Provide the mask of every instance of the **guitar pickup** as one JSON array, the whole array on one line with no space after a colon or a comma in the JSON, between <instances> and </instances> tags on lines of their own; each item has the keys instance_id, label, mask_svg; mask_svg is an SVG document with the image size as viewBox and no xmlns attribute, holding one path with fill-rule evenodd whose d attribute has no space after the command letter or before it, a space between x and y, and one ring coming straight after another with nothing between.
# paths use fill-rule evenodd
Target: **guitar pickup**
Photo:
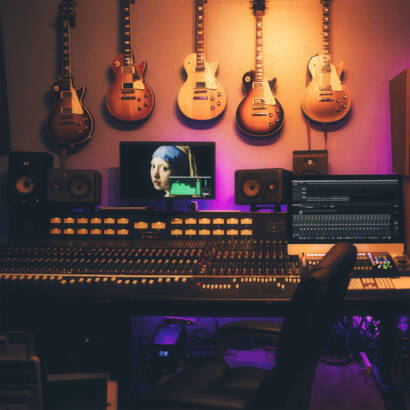
<instances>
[{"instance_id":1,"label":"guitar pickup","mask_svg":"<svg viewBox=\"0 0 410 410\"><path fill-rule=\"evenodd\" d=\"M72 92L70 91L63 91L62 94L62 98L71 98L72 96Z\"/></svg>"},{"instance_id":2,"label":"guitar pickup","mask_svg":"<svg viewBox=\"0 0 410 410\"><path fill-rule=\"evenodd\" d=\"M122 69L122 73L128 73L132 74L135 73L135 67L133 66L123 66Z\"/></svg>"},{"instance_id":3,"label":"guitar pickup","mask_svg":"<svg viewBox=\"0 0 410 410\"><path fill-rule=\"evenodd\" d=\"M333 95L333 94L332 90L331 92L323 92L323 91L318 94L323 95Z\"/></svg>"},{"instance_id":4,"label":"guitar pickup","mask_svg":"<svg viewBox=\"0 0 410 410\"><path fill-rule=\"evenodd\" d=\"M62 114L72 114L72 108L70 107L65 107L67 108L62 108Z\"/></svg>"},{"instance_id":5,"label":"guitar pickup","mask_svg":"<svg viewBox=\"0 0 410 410\"><path fill-rule=\"evenodd\" d=\"M194 95L193 100L206 100L209 98L206 96L195 96Z\"/></svg>"},{"instance_id":6,"label":"guitar pickup","mask_svg":"<svg viewBox=\"0 0 410 410\"><path fill-rule=\"evenodd\" d=\"M123 100L134 100L137 98L134 96L124 96L119 99Z\"/></svg>"},{"instance_id":7,"label":"guitar pickup","mask_svg":"<svg viewBox=\"0 0 410 410\"><path fill-rule=\"evenodd\" d=\"M134 94L134 91L132 90L121 90L121 94Z\"/></svg>"},{"instance_id":8,"label":"guitar pickup","mask_svg":"<svg viewBox=\"0 0 410 410\"><path fill-rule=\"evenodd\" d=\"M133 89L133 83L131 82L123 82L121 88L124 89Z\"/></svg>"},{"instance_id":9,"label":"guitar pickup","mask_svg":"<svg viewBox=\"0 0 410 410\"><path fill-rule=\"evenodd\" d=\"M196 82L196 84L195 88L206 88L206 82Z\"/></svg>"},{"instance_id":10,"label":"guitar pickup","mask_svg":"<svg viewBox=\"0 0 410 410\"><path fill-rule=\"evenodd\" d=\"M257 106L251 108L254 110L264 110L265 109L265 105L261 106Z\"/></svg>"},{"instance_id":11,"label":"guitar pickup","mask_svg":"<svg viewBox=\"0 0 410 410\"><path fill-rule=\"evenodd\" d=\"M253 100L253 104L264 104L264 98L254 98Z\"/></svg>"}]
</instances>

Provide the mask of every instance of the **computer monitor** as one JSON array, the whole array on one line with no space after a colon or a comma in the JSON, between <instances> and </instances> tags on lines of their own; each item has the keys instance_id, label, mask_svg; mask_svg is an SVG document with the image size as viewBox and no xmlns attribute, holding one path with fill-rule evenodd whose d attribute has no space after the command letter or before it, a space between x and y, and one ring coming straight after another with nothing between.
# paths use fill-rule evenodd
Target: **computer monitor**
<instances>
[{"instance_id":1,"label":"computer monitor","mask_svg":"<svg viewBox=\"0 0 410 410\"><path fill-rule=\"evenodd\" d=\"M403 241L403 233L402 180L400 176L394 175L326 175L324 176L293 176L292 181L292 201L290 209L291 227L290 243L332 243L342 240L346 240L358 243L398 243Z\"/></svg>"},{"instance_id":2,"label":"computer monitor","mask_svg":"<svg viewBox=\"0 0 410 410\"><path fill-rule=\"evenodd\" d=\"M122 199L133 200L162 198L215 199L215 142L180 142L146 141L144 142L120 142L120 195Z\"/></svg>"}]
</instances>

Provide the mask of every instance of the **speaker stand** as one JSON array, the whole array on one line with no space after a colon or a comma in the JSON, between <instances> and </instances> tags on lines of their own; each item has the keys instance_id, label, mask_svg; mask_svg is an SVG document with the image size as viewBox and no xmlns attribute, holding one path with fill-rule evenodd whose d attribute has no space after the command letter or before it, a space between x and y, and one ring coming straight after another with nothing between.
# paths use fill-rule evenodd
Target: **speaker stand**
<instances>
[{"instance_id":1,"label":"speaker stand","mask_svg":"<svg viewBox=\"0 0 410 410\"><path fill-rule=\"evenodd\" d=\"M260 210L269 209L273 211L274 212L280 212L281 210L280 204L263 205L251 204L250 207L250 212L257 212Z\"/></svg>"}]
</instances>

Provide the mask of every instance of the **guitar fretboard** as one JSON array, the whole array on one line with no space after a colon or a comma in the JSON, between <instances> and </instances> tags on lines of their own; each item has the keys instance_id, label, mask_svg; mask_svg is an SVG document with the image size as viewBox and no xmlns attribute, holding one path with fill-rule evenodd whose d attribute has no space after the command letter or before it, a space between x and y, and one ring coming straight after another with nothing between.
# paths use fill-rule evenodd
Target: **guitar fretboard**
<instances>
[{"instance_id":1,"label":"guitar fretboard","mask_svg":"<svg viewBox=\"0 0 410 410\"><path fill-rule=\"evenodd\" d=\"M122 28L120 48L120 53L124 55L124 66L131 66L132 64L131 29L130 23L131 19L130 10L130 0L122 0L122 5L123 5L121 17L122 21L121 29Z\"/></svg>"},{"instance_id":2,"label":"guitar fretboard","mask_svg":"<svg viewBox=\"0 0 410 410\"><path fill-rule=\"evenodd\" d=\"M196 54L196 71L204 71L205 69L204 41L204 0L195 0L195 16L196 38L195 50Z\"/></svg>"},{"instance_id":3,"label":"guitar fretboard","mask_svg":"<svg viewBox=\"0 0 410 410\"><path fill-rule=\"evenodd\" d=\"M256 37L255 60L255 82L263 82L263 37L262 14L256 14Z\"/></svg>"},{"instance_id":4,"label":"guitar fretboard","mask_svg":"<svg viewBox=\"0 0 410 410\"><path fill-rule=\"evenodd\" d=\"M331 45L330 44L330 4L331 0L322 0L322 72L330 72L331 69L330 64Z\"/></svg>"},{"instance_id":5,"label":"guitar fretboard","mask_svg":"<svg viewBox=\"0 0 410 410\"><path fill-rule=\"evenodd\" d=\"M62 86L64 90L69 90L70 88L71 67L70 60L70 35L69 31L70 23L68 19L62 21L62 67L61 74L63 82L62 81Z\"/></svg>"}]
</instances>

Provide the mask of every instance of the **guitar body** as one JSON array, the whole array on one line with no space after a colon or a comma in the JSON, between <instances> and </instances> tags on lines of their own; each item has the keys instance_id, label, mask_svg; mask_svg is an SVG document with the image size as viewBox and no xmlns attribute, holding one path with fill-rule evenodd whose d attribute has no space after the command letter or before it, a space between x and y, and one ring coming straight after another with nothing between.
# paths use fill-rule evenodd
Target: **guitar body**
<instances>
[{"instance_id":1,"label":"guitar body","mask_svg":"<svg viewBox=\"0 0 410 410\"><path fill-rule=\"evenodd\" d=\"M196 71L196 53L192 53L185 58L184 63L184 68L187 74L187 79L181 87L178 94L178 106L182 113L187 117L194 120L211 120L221 115L225 109L226 105L226 97L225 92L222 86L217 80L215 75L219 64L216 61L212 63L205 62L205 67L203 71Z\"/></svg>"},{"instance_id":2,"label":"guitar body","mask_svg":"<svg viewBox=\"0 0 410 410\"><path fill-rule=\"evenodd\" d=\"M115 79L106 97L106 105L109 112L116 118L123 121L138 121L147 118L151 113L153 109L155 101L154 93L149 85L143 80L143 76L146 69L146 63L142 62L137 65L132 64L131 66L124 65L124 55L119 55L114 60L112 64L112 69L115 75Z\"/></svg>"},{"instance_id":3,"label":"guitar body","mask_svg":"<svg viewBox=\"0 0 410 410\"><path fill-rule=\"evenodd\" d=\"M341 120L347 115L350 110L352 101L349 93L345 86L342 84L340 79L343 72L343 64L341 63L336 67L330 63L330 72L323 73L321 59L320 55L316 55L309 60L308 67L309 73L312 79L305 91L302 98L302 109L305 115L312 120L319 123L333 123Z\"/></svg>"},{"instance_id":4,"label":"guitar body","mask_svg":"<svg viewBox=\"0 0 410 410\"><path fill-rule=\"evenodd\" d=\"M245 73L242 80L244 89L246 93L245 97L238 106L236 114L236 120L239 127L244 133L254 137L262 138L270 136L276 133L282 128L284 120L284 114L283 109L278 100L274 97L273 92L275 88L276 79L269 81L263 79L263 83L254 83L255 75L255 71L250 71Z\"/></svg>"},{"instance_id":5,"label":"guitar body","mask_svg":"<svg viewBox=\"0 0 410 410\"><path fill-rule=\"evenodd\" d=\"M71 79L69 88L65 91L61 81L57 80L54 84L52 88L54 99L54 104L49 114L48 121L48 127L50 135L57 143L65 145L70 145L82 144L91 138L94 128L94 121L92 115L83 103L85 92L85 87L80 87L77 91L73 86Z\"/></svg>"}]
</instances>

